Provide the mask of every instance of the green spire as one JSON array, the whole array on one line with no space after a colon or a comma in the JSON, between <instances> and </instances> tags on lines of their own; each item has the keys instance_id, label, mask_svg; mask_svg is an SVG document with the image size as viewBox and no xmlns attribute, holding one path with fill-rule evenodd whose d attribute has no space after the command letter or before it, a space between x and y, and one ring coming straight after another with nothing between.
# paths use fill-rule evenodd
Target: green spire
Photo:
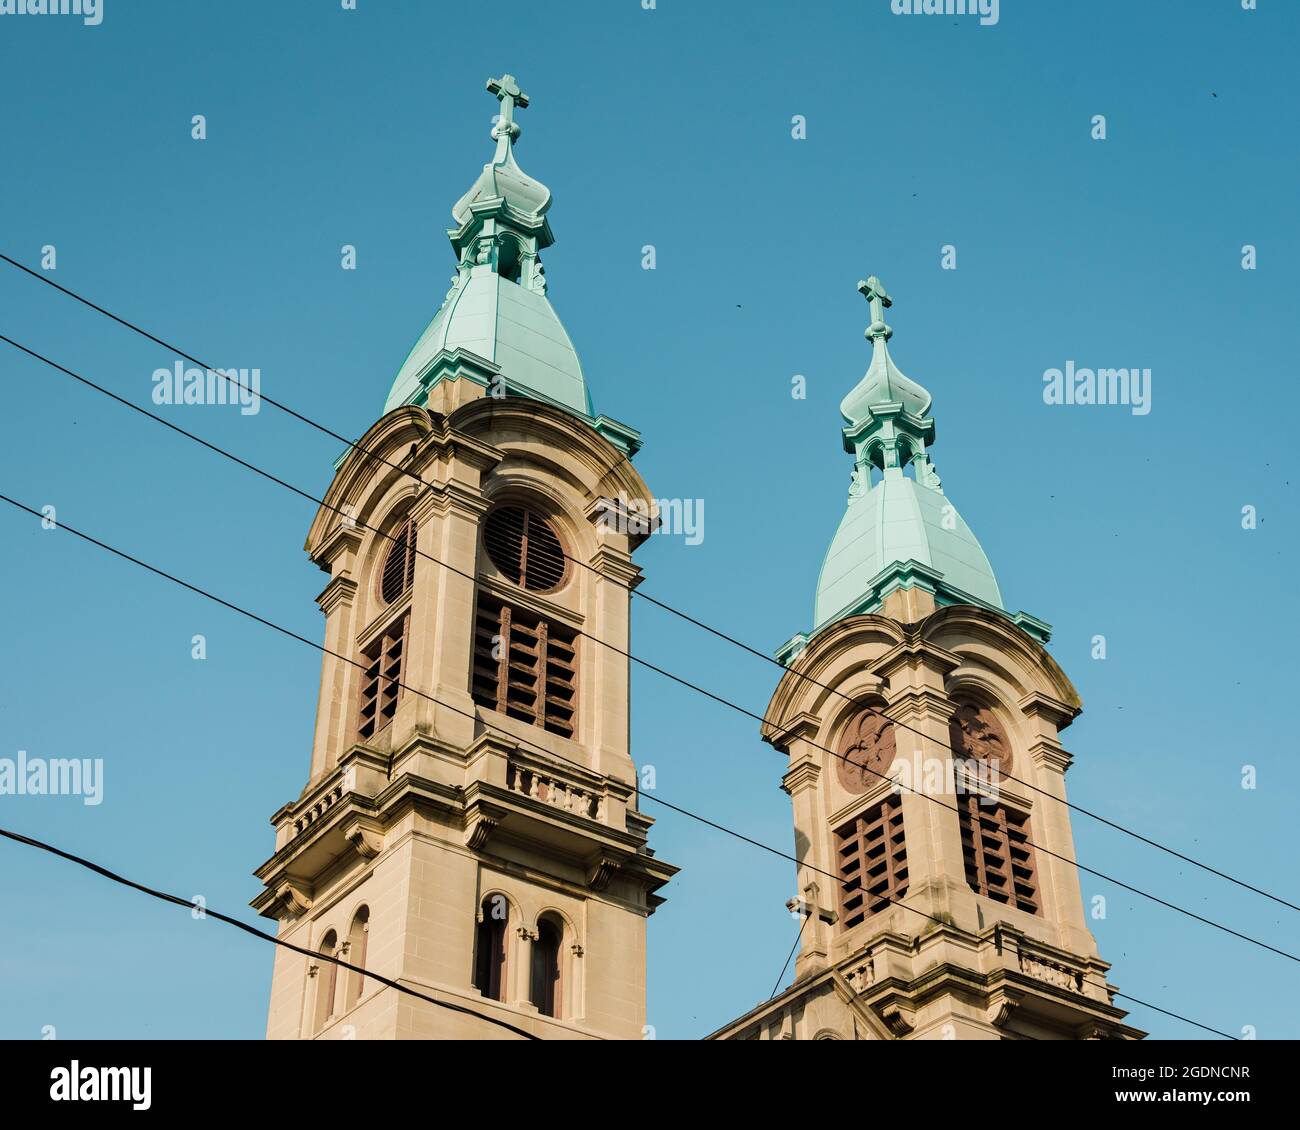
<instances>
[{"instance_id":1,"label":"green spire","mask_svg":"<svg viewBox=\"0 0 1300 1130\"><path fill-rule=\"evenodd\" d=\"M900 372L887 345L893 334L883 315L894 303L881 281L873 275L857 287L869 303L871 320L864 336L872 343L872 358L865 376L841 403L843 448L856 456L847 508L822 568L815 605L815 628L847 616L878 609L888 593L898 588L923 587L935 593L941 603L977 603L1001 609L1003 601L991 568L977 540L944 493L928 452L936 434L930 393Z\"/></svg>"},{"instance_id":2,"label":"green spire","mask_svg":"<svg viewBox=\"0 0 1300 1130\"><path fill-rule=\"evenodd\" d=\"M500 101L501 111L490 135L498 143L494 155L469 191L457 203L451 212L457 225L464 225L472 216L476 205L501 201L519 215L517 219L539 219L550 207L551 193L546 186L524 174L515 159L513 146L522 133L521 128L514 119L514 110L527 108L531 101L519 86L514 76L506 73L500 79L490 78L485 88ZM539 249L549 246L552 241L548 230L539 243Z\"/></svg>"},{"instance_id":3,"label":"green spire","mask_svg":"<svg viewBox=\"0 0 1300 1130\"><path fill-rule=\"evenodd\" d=\"M881 466L891 465L887 457L891 451L901 459L899 437L911 432L910 451L924 450L924 443L933 438L933 421L926 417L933 400L925 389L902 374L891 357L886 343L893 337L893 329L884 322L883 312L894 304L879 278L872 276L858 283L858 290L870 303L871 321L864 335L872 343L873 354L871 363L861 382L846 396L841 405L841 413L846 423L845 448L852 453L857 447L860 455L867 445L859 440L878 437L885 459ZM897 425L886 427L885 421L891 418L897 419Z\"/></svg>"},{"instance_id":4,"label":"green spire","mask_svg":"<svg viewBox=\"0 0 1300 1130\"><path fill-rule=\"evenodd\" d=\"M471 187L452 208L453 227L447 233L459 264L442 305L405 360L388 396L385 412L405 404L425 404L429 389L440 380L466 377L488 387L502 380L508 393L550 402L592 420L593 412L583 371L572 343L550 303L540 253L555 240L545 214L551 205L551 190L522 171L513 152L521 131L514 114L531 103L514 76L508 73L488 80L485 88L500 103L500 114L491 131L496 150Z\"/></svg>"}]
</instances>

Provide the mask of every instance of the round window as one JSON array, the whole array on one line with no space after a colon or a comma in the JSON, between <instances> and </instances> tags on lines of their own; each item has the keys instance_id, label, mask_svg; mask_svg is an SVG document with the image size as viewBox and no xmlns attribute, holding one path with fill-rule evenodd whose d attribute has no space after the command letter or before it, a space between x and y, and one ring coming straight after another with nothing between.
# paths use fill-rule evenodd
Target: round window
<instances>
[{"instance_id":1,"label":"round window","mask_svg":"<svg viewBox=\"0 0 1300 1130\"><path fill-rule=\"evenodd\" d=\"M510 581L532 591L545 592L557 588L565 578L566 558L558 536L546 520L518 506L502 506L491 512L484 525L484 546L491 561Z\"/></svg>"}]
</instances>

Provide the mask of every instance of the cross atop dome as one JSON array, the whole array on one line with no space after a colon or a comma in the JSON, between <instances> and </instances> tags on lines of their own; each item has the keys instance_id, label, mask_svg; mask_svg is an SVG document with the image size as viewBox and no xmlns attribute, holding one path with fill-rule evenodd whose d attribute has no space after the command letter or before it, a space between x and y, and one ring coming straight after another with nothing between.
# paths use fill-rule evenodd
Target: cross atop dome
<instances>
[{"instance_id":1,"label":"cross atop dome","mask_svg":"<svg viewBox=\"0 0 1300 1130\"><path fill-rule=\"evenodd\" d=\"M493 128L492 135L495 139L508 134L511 140L517 140L522 130L514 120L514 110L527 108L530 103L529 97L519 86L515 77L507 72L500 78L488 78L486 86L487 91L497 97L502 107L499 121Z\"/></svg>"},{"instance_id":2,"label":"cross atop dome","mask_svg":"<svg viewBox=\"0 0 1300 1130\"><path fill-rule=\"evenodd\" d=\"M857 288L870 303L872 322L864 333L867 338L872 340L881 337L889 341L893 331L883 320L883 310L893 306L893 300L885 290L882 282L874 275L863 281L859 281Z\"/></svg>"}]
</instances>

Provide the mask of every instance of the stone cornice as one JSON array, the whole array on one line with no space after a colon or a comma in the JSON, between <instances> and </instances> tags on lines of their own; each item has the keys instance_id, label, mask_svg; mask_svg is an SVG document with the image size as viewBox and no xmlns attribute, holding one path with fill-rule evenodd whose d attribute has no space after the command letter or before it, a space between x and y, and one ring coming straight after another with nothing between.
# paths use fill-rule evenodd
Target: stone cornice
<instances>
[{"instance_id":1,"label":"stone cornice","mask_svg":"<svg viewBox=\"0 0 1300 1130\"><path fill-rule=\"evenodd\" d=\"M1056 742L1044 739L1028 744L1026 751L1035 764L1052 768L1063 774L1069 769L1073 762L1073 756Z\"/></svg>"},{"instance_id":2,"label":"stone cornice","mask_svg":"<svg viewBox=\"0 0 1300 1130\"><path fill-rule=\"evenodd\" d=\"M642 570L624 554L612 549L602 546L594 552L589 563L601 576L629 589L635 588L643 579Z\"/></svg>"},{"instance_id":3,"label":"stone cornice","mask_svg":"<svg viewBox=\"0 0 1300 1130\"><path fill-rule=\"evenodd\" d=\"M797 792L816 787L821 774L821 769L817 762L811 758L807 758L792 766L782 779L782 789L788 794L792 796Z\"/></svg>"},{"instance_id":4,"label":"stone cornice","mask_svg":"<svg viewBox=\"0 0 1300 1130\"><path fill-rule=\"evenodd\" d=\"M342 522L330 533L314 555L314 559L322 570L330 571L335 558L344 552L355 554L359 549L363 541L364 535L359 525Z\"/></svg>"},{"instance_id":5,"label":"stone cornice","mask_svg":"<svg viewBox=\"0 0 1300 1130\"><path fill-rule=\"evenodd\" d=\"M913 719L935 719L946 723L956 711L956 706L945 693L929 687L899 687L890 693L886 713L891 718L901 723L906 723ZM933 738L946 747L947 741L946 736Z\"/></svg>"},{"instance_id":6,"label":"stone cornice","mask_svg":"<svg viewBox=\"0 0 1300 1130\"><path fill-rule=\"evenodd\" d=\"M1081 706L1069 704L1041 692L1034 691L1019 700L1018 705L1025 717L1043 717L1059 729L1065 729L1081 712Z\"/></svg>"},{"instance_id":7,"label":"stone cornice","mask_svg":"<svg viewBox=\"0 0 1300 1130\"><path fill-rule=\"evenodd\" d=\"M339 604L352 605L359 587L358 583L345 573L333 578L316 598L316 602L326 616L330 615Z\"/></svg>"},{"instance_id":8,"label":"stone cornice","mask_svg":"<svg viewBox=\"0 0 1300 1130\"><path fill-rule=\"evenodd\" d=\"M454 512L468 517L477 522L491 509L492 503L479 492L453 480L445 483L431 484L432 489L425 494L415 508L417 520L426 514L446 515Z\"/></svg>"},{"instance_id":9,"label":"stone cornice","mask_svg":"<svg viewBox=\"0 0 1300 1130\"><path fill-rule=\"evenodd\" d=\"M916 660L927 661L926 665L946 677L949 673L962 665L963 659L952 652L937 646L920 637L919 633L909 630L908 638L884 655L873 664L874 670L892 683L894 673L915 665Z\"/></svg>"},{"instance_id":10,"label":"stone cornice","mask_svg":"<svg viewBox=\"0 0 1300 1130\"><path fill-rule=\"evenodd\" d=\"M606 496L599 496L588 505L583 514L595 526L614 524L615 529L628 537L629 549L633 551L646 541L661 525L659 514L635 512L614 499Z\"/></svg>"},{"instance_id":11,"label":"stone cornice","mask_svg":"<svg viewBox=\"0 0 1300 1130\"><path fill-rule=\"evenodd\" d=\"M814 741L821 727L821 719L806 711L801 711L790 718L779 722L768 719L764 723L763 739L781 752L789 755L791 745L800 740Z\"/></svg>"}]
</instances>

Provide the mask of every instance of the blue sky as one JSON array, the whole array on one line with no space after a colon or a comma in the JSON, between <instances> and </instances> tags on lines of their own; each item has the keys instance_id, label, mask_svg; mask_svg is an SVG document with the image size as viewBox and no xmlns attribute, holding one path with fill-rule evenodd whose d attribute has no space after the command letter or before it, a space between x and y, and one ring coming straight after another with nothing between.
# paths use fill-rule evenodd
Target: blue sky
<instances>
[{"instance_id":1,"label":"blue sky","mask_svg":"<svg viewBox=\"0 0 1300 1130\"><path fill-rule=\"evenodd\" d=\"M529 93L519 162L553 189L550 295L581 355L597 409L644 432L639 467L656 495L705 500L704 543L654 537L640 555L647 591L767 651L810 625L817 571L843 509L850 462L840 449L837 405L869 361L858 278L878 273L893 294L894 359L935 396L937 470L995 567L1006 601L1054 624L1053 652L1081 690L1086 711L1068 732L1071 799L1293 901L1298 772L1293 724L1296 520L1293 468L1297 49L1300 9L1280 2L1001 2L1000 21L891 15L888 0L776 5L668 0L495 5L490 23L460 6L395 0L184 3L108 0L98 28L64 17L0 16L1 250L36 268L44 244L57 246L55 278L216 365L260 367L264 391L345 434L361 435L380 413L395 370L444 295L454 261L444 236L450 209L491 152L486 76L512 70ZM4 644L0 651L0 756L103 757L105 801L0 797L0 823L234 914L258 891L250 871L271 853L270 813L300 790L308 768L320 655L5 508L0 514ZM301 550L313 507L0 345L0 489L315 639L320 574ZM0 846L1 1036L258 1037L264 1030L271 948L16 846ZM791 865L650 804L657 853L684 868L650 925L649 1019L661 1037L699 1037L768 996L793 939ZM1120 989L1226 1031L1295 1038L1298 966L1084 875L1084 896L1106 895L1109 915L1091 924ZM634 754L656 768L660 795L787 851L793 843L780 759L742 717L641 669L634 672ZM0 263L0 331L148 406L152 371L175 357ZM1300 953L1300 917L1076 815L1081 861L1287 950ZM211 406L177 412L175 421L317 494L326 489L340 445L266 406L254 417ZM761 713L778 670L637 603L636 653ZM1152 369L1152 411L1043 404L1041 375L1067 363ZM1160 1037L1195 1037L1196 1030L1135 1005L1131 1021ZM359 270L338 269L342 244L357 246ZM208 141L190 140L191 115L207 115ZM207 635L209 659L190 660L193 634ZM1242 245L1258 246L1258 270L1241 270ZM1107 140L1090 139L1093 115L1107 115ZM945 244L957 247L958 270L939 269ZM792 375L808 378L807 400L790 398ZM1241 789L1242 765L1256 766L1258 788ZM656 246L657 270L641 270L643 245Z\"/></svg>"}]
</instances>

